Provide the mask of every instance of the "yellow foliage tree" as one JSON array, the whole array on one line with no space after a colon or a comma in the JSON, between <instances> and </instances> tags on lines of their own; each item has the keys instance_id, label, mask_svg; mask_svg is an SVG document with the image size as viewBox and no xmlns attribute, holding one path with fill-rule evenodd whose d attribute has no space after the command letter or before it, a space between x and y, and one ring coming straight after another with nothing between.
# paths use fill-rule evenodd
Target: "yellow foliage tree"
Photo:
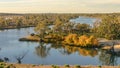
<instances>
[{"instance_id":1,"label":"yellow foliage tree","mask_svg":"<svg viewBox=\"0 0 120 68\"><path fill-rule=\"evenodd\" d=\"M66 36L64 42L68 44L73 44L77 43L77 34L68 34L70 35Z\"/></svg>"},{"instance_id":2,"label":"yellow foliage tree","mask_svg":"<svg viewBox=\"0 0 120 68\"><path fill-rule=\"evenodd\" d=\"M86 41L88 38L88 36L84 35L82 36L80 36L79 39L78 45L83 46L83 47L86 46Z\"/></svg>"},{"instance_id":3,"label":"yellow foliage tree","mask_svg":"<svg viewBox=\"0 0 120 68\"><path fill-rule=\"evenodd\" d=\"M77 46L88 47L93 47L98 45L98 40L93 36L88 37L88 36L85 35L78 37L77 34L68 34L70 35L66 36L64 42L70 45L72 44Z\"/></svg>"}]
</instances>

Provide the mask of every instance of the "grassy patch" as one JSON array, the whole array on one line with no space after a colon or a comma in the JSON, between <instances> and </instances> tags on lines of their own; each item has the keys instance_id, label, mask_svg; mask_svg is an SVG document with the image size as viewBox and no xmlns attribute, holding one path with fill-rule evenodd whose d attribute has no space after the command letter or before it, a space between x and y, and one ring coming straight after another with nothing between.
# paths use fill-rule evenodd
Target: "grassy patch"
<instances>
[{"instance_id":1,"label":"grassy patch","mask_svg":"<svg viewBox=\"0 0 120 68\"><path fill-rule=\"evenodd\" d=\"M75 65L75 68L81 68L81 66L79 65Z\"/></svg>"},{"instance_id":2,"label":"grassy patch","mask_svg":"<svg viewBox=\"0 0 120 68\"><path fill-rule=\"evenodd\" d=\"M67 64L63 65L66 67L71 67Z\"/></svg>"}]
</instances>

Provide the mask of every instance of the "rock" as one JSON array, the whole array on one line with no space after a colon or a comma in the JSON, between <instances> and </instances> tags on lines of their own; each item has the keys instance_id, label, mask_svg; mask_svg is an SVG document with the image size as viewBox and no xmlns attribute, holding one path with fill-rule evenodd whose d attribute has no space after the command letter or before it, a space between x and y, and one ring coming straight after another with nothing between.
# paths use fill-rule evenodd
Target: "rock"
<instances>
[{"instance_id":1,"label":"rock","mask_svg":"<svg viewBox=\"0 0 120 68\"><path fill-rule=\"evenodd\" d=\"M114 47L113 47L115 52L119 52L120 50L120 45L114 45ZM113 49L112 48L112 46L106 45L107 46L103 46L102 49L109 50Z\"/></svg>"},{"instance_id":2,"label":"rock","mask_svg":"<svg viewBox=\"0 0 120 68\"><path fill-rule=\"evenodd\" d=\"M111 46L107 45L105 46L103 46L102 49L106 50L110 50L111 48Z\"/></svg>"}]
</instances>

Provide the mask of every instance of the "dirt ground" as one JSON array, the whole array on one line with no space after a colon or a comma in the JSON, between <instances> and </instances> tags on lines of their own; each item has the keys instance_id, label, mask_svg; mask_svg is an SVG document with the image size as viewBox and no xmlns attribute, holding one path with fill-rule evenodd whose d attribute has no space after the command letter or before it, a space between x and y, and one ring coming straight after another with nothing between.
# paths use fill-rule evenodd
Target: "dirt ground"
<instances>
[{"instance_id":1,"label":"dirt ground","mask_svg":"<svg viewBox=\"0 0 120 68\"><path fill-rule=\"evenodd\" d=\"M89 66L91 65L86 66L72 65L65 65L61 66L57 65L40 65L26 64L15 64L5 63L1 63L0 66L0 68L120 68L120 66Z\"/></svg>"}]
</instances>

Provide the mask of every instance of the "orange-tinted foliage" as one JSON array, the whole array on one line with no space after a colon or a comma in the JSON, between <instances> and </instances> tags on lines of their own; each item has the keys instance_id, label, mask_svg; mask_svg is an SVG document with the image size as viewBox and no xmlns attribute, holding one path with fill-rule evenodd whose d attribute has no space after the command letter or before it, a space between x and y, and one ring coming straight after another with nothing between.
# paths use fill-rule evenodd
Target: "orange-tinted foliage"
<instances>
[{"instance_id":1,"label":"orange-tinted foliage","mask_svg":"<svg viewBox=\"0 0 120 68\"><path fill-rule=\"evenodd\" d=\"M86 47L87 45L88 47L91 46L89 47L98 46L98 40L93 36L88 37L88 36L85 35L78 37L77 34L68 34L70 35L66 36L64 42L68 44L72 44L78 46Z\"/></svg>"}]
</instances>

